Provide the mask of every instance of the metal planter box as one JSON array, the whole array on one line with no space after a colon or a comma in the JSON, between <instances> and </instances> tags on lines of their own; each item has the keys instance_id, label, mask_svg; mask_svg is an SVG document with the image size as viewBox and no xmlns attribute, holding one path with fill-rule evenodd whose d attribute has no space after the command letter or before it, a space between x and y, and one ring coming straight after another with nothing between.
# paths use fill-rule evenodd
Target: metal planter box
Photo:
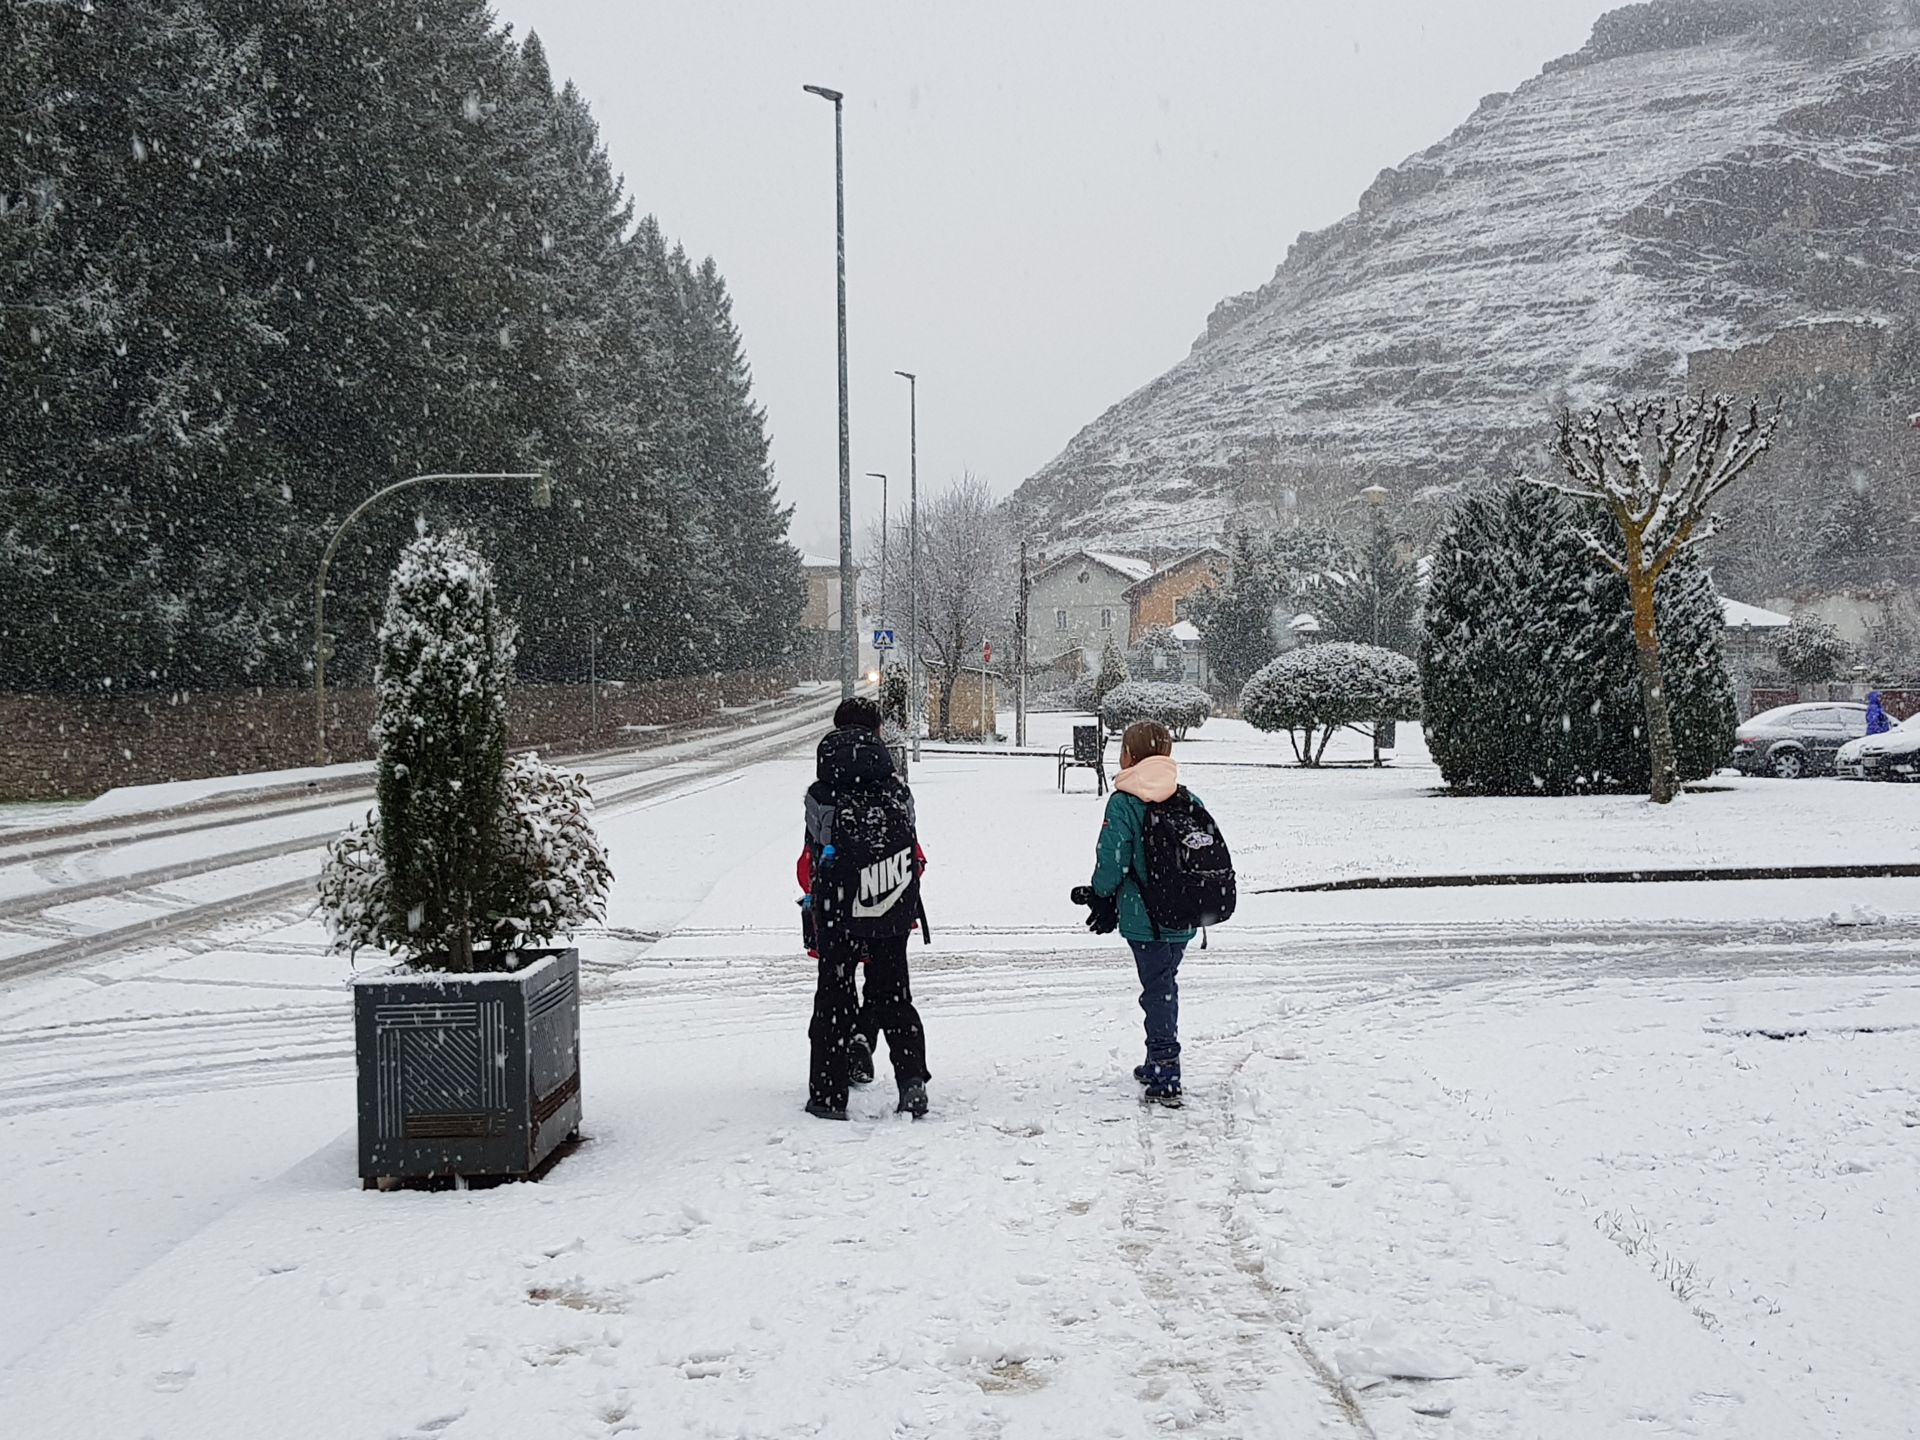
<instances>
[{"instance_id":1,"label":"metal planter box","mask_svg":"<svg viewBox=\"0 0 1920 1440\"><path fill-rule=\"evenodd\" d=\"M408 1179L524 1176L536 1170L558 1145L577 1134L581 1116L577 950L533 952L521 969L510 972L453 975L398 972L356 978L354 996L360 1175L367 1186Z\"/></svg>"}]
</instances>

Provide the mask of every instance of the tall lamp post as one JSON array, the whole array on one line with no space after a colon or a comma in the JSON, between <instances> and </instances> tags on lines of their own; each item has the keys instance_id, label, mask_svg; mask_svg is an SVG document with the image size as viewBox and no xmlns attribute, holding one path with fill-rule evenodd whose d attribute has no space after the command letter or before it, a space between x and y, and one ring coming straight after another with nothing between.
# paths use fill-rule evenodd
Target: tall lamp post
<instances>
[{"instance_id":1,"label":"tall lamp post","mask_svg":"<svg viewBox=\"0 0 1920 1440\"><path fill-rule=\"evenodd\" d=\"M418 475L389 485L363 500L339 525L322 554L314 586L314 708L316 765L331 763L326 720L326 664L332 653L332 642L325 629L325 606L328 574L341 540L352 523L384 497L425 483L444 481L533 481L532 503L536 509L550 508L552 497L551 479L543 473L488 473L437 473Z\"/></svg>"},{"instance_id":2,"label":"tall lamp post","mask_svg":"<svg viewBox=\"0 0 1920 1440\"><path fill-rule=\"evenodd\" d=\"M918 615L920 594L918 568L920 535L917 519L917 374L897 369L896 374L908 381L910 394L910 550L909 564L910 606L909 647L910 687L915 708L914 724L912 728L912 760L917 763L921 757L920 732L925 710L925 699L922 687L919 648L920 637Z\"/></svg>"},{"instance_id":3,"label":"tall lamp post","mask_svg":"<svg viewBox=\"0 0 1920 1440\"><path fill-rule=\"evenodd\" d=\"M1389 489L1377 481L1363 488L1359 494L1370 508L1372 525L1377 533L1385 524L1384 508L1391 496ZM1383 764L1383 749L1397 742L1397 727L1395 722L1376 718L1371 729L1374 768L1381 768ZM1371 578L1372 600L1372 627L1371 644L1381 645L1380 587L1383 577L1376 573Z\"/></svg>"},{"instance_id":4,"label":"tall lamp post","mask_svg":"<svg viewBox=\"0 0 1920 1440\"><path fill-rule=\"evenodd\" d=\"M833 103L835 118L836 190L836 242L838 297L839 480L841 625L840 636L840 680L843 699L854 694L857 666L855 632L847 622L854 594L848 384L843 125L843 93L826 87L805 84L803 90Z\"/></svg>"},{"instance_id":5,"label":"tall lamp post","mask_svg":"<svg viewBox=\"0 0 1920 1440\"><path fill-rule=\"evenodd\" d=\"M888 505L888 476L881 472L867 472L867 478L879 478L882 482L882 559L879 614L883 624L891 624L891 616L888 601L888 559L890 516Z\"/></svg>"}]
</instances>

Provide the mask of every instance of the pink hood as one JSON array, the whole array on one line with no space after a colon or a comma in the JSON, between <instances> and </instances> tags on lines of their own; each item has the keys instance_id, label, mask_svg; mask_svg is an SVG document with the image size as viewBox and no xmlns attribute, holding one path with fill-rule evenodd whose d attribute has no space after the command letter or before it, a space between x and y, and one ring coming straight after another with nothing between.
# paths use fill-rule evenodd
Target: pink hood
<instances>
[{"instance_id":1,"label":"pink hood","mask_svg":"<svg viewBox=\"0 0 1920 1440\"><path fill-rule=\"evenodd\" d=\"M1116 774L1114 782L1115 789L1133 795L1142 800L1151 803L1163 802L1172 797L1179 785L1177 764L1170 756L1151 756Z\"/></svg>"}]
</instances>

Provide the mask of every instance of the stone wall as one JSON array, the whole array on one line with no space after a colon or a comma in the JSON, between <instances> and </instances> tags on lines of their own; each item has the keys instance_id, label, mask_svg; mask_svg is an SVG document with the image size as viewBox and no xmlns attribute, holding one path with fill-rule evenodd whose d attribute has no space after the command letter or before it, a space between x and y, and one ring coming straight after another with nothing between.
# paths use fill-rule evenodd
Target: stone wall
<instances>
[{"instance_id":1,"label":"stone wall","mask_svg":"<svg viewBox=\"0 0 1920 1440\"><path fill-rule=\"evenodd\" d=\"M122 786L298 768L315 760L312 691L255 691L74 697L0 694L0 800L85 798ZM515 687L509 707L513 744L575 750L615 746L635 736L631 728L681 723L785 692L795 679L785 670L728 673L623 684L602 681L597 708L588 685ZM329 742L335 762L371 759L372 693L364 688L328 692Z\"/></svg>"}]
</instances>

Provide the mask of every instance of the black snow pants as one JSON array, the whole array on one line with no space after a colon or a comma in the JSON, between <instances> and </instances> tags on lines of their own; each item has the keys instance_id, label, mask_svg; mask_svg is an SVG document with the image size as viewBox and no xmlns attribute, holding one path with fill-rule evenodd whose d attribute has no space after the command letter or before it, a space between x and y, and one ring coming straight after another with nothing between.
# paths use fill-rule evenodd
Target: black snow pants
<instances>
[{"instance_id":1,"label":"black snow pants","mask_svg":"<svg viewBox=\"0 0 1920 1440\"><path fill-rule=\"evenodd\" d=\"M821 955L810 1035L811 1047L809 1099L844 1109L849 1088L848 1041L853 1034L865 1031L869 1039L884 1032L894 1076L899 1084L927 1080L924 1028L912 1000L907 956L910 935L861 939L843 954L837 945ZM856 989L860 960L864 959L866 968L864 1004Z\"/></svg>"}]
</instances>

